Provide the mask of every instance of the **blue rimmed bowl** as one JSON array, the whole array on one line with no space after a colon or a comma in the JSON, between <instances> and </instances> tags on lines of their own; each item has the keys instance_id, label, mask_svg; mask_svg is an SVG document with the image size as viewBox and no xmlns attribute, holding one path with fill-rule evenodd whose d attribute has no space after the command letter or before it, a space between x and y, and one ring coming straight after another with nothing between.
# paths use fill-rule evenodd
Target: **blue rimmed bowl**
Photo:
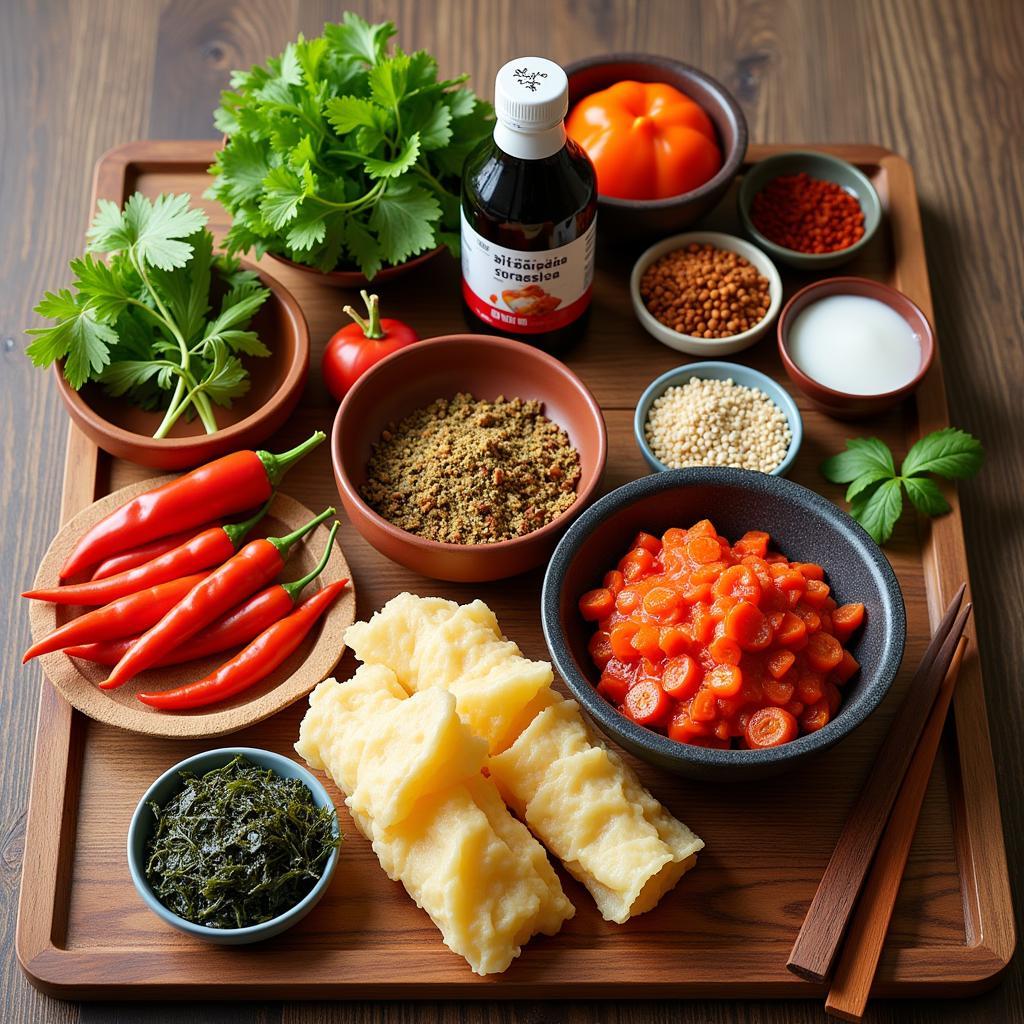
<instances>
[{"instance_id":1,"label":"blue rimmed bowl","mask_svg":"<svg viewBox=\"0 0 1024 1024\"><path fill-rule=\"evenodd\" d=\"M553 662L576 700L611 739L643 760L683 776L717 782L745 781L790 771L845 739L875 710L887 694L902 661L906 632L905 607L897 578L885 556L860 525L827 498L782 477L738 469L699 467L649 475L622 486L597 501L570 527L555 550L543 581L541 610L543 630ZM599 677L586 648L595 628L578 613L578 599L597 585L641 530L659 535L671 527L684 527L707 517L724 536L734 539L752 529L768 531L774 547L792 559L820 563L837 602L864 602L865 622L848 646L862 667L843 687L843 702L835 717L819 730L773 748L721 750L680 742L631 721L595 690Z\"/></svg>"},{"instance_id":2,"label":"blue rimmed bowl","mask_svg":"<svg viewBox=\"0 0 1024 1024\"><path fill-rule=\"evenodd\" d=\"M784 388L765 374L740 364L714 361L693 363L670 370L656 378L644 391L636 407L634 418L634 437L643 457L652 470L663 473L672 469L656 457L647 442L644 429L653 404L669 387L683 385L692 378L725 380L730 378L737 384L762 391L785 415L791 434L791 440L785 458L771 473L780 477L789 471L801 446L803 434L802 418L796 403Z\"/></svg>"},{"instance_id":3,"label":"blue rimmed bowl","mask_svg":"<svg viewBox=\"0 0 1024 1024\"><path fill-rule=\"evenodd\" d=\"M128 832L127 852L130 875L137 891L149 908L169 925L185 933L218 945L243 945L265 940L280 934L302 920L314 907L326 892L336 867L339 853L337 847L331 854L318 881L300 902L269 921L242 928L230 929L207 927L185 920L171 911L156 897L145 876L146 846L155 824L151 803L164 806L182 787L179 773L186 771L199 775L222 767L238 756L243 756L254 765L270 769L283 778L300 780L311 791L316 806L333 810L333 801L321 783L306 769L288 757L264 749L243 747L227 747L204 752L185 759L167 770L151 785L142 797L132 817Z\"/></svg>"}]
</instances>

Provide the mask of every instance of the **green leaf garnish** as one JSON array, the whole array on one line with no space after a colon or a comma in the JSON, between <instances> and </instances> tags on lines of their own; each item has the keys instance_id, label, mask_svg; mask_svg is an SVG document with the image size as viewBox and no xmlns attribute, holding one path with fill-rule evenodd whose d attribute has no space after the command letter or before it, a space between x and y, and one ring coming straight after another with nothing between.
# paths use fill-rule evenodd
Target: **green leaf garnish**
<instances>
[{"instance_id":1,"label":"green leaf garnish","mask_svg":"<svg viewBox=\"0 0 1024 1024\"><path fill-rule=\"evenodd\" d=\"M850 483L865 474L879 470L883 475L894 476L895 470L893 456L887 445L877 438L856 438L846 441L846 450L825 460L821 467L821 471L826 478L835 483Z\"/></svg>"},{"instance_id":2,"label":"green leaf garnish","mask_svg":"<svg viewBox=\"0 0 1024 1024\"><path fill-rule=\"evenodd\" d=\"M878 438L847 439L846 450L825 460L820 467L823 475L832 482L849 484L846 494L851 514L880 545L890 538L903 509L903 490L921 515L933 517L949 512L950 507L934 479L923 474L930 473L949 479L968 477L977 472L983 462L983 448L978 440L966 432L951 427L933 432L915 443L908 453L897 476L892 451Z\"/></svg>"},{"instance_id":3,"label":"green leaf garnish","mask_svg":"<svg viewBox=\"0 0 1024 1024\"><path fill-rule=\"evenodd\" d=\"M973 475L980 469L984 456L984 451L979 441L969 434L956 428L950 427L934 432L919 440L910 450L901 467L901 473L904 477L928 473L934 473L949 479L965 478Z\"/></svg>"},{"instance_id":4,"label":"green leaf garnish","mask_svg":"<svg viewBox=\"0 0 1024 1024\"><path fill-rule=\"evenodd\" d=\"M915 507L921 514L932 517L944 514L949 511L950 507L936 482L930 478L914 476L909 477L903 476L902 482L908 496Z\"/></svg>"}]
</instances>

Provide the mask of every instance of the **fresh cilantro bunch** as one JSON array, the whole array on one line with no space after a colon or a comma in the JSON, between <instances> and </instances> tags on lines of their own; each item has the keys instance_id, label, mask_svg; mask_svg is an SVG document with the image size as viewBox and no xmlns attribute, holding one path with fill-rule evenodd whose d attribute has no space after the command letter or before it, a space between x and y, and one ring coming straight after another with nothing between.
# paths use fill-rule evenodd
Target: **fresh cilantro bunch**
<instances>
[{"instance_id":1,"label":"fresh cilantro bunch","mask_svg":"<svg viewBox=\"0 0 1024 1024\"><path fill-rule=\"evenodd\" d=\"M229 408L233 400L249 391L249 376L238 355L267 356L271 352L247 326L269 294L254 272L239 269L238 260L213 255L213 236L206 228L206 213L190 207L189 195L160 195L154 202L136 192L121 210L115 203L101 199L89 233L88 253L70 262L73 287L47 293L34 311L56 323L26 331L35 338L26 350L35 365L45 367L63 358L65 379L78 391L87 381L98 381L115 397L122 396L148 410L165 409L165 416L153 437L164 437L183 414L199 416L208 434L218 430L211 402ZM223 292L217 314L211 318L211 287ZM91 255L96 252L110 254L107 263Z\"/></svg>"},{"instance_id":2,"label":"fresh cilantro bunch","mask_svg":"<svg viewBox=\"0 0 1024 1024\"><path fill-rule=\"evenodd\" d=\"M228 209L234 221L225 241L229 252L270 252L325 271L352 266L371 279L384 264L397 265L442 243L458 255L461 168L468 154L492 131L492 107L461 86L468 76L439 81L437 62L425 50L407 54L397 47L389 55L387 42L397 31L391 22L373 25L348 12L341 24L326 24L321 37L290 43L279 57L231 76L231 90L223 92L214 122L227 138L210 171L217 176L208 194Z\"/></svg>"},{"instance_id":3,"label":"fresh cilantro bunch","mask_svg":"<svg viewBox=\"0 0 1024 1024\"><path fill-rule=\"evenodd\" d=\"M824 461L820 470L831 483L849 483L846 494L851 514L880 545L888 540L902 512L904 491L920 514L932 517L947 513L950 508L935 480L928 473L951 480L973 476L981 467L984 453L981 443L969 433L951 427L932 432L911 446L897 476L892 452L886 444L877 438L861 438L848 440L844 451Z\"/></svg>"}]
</instances>

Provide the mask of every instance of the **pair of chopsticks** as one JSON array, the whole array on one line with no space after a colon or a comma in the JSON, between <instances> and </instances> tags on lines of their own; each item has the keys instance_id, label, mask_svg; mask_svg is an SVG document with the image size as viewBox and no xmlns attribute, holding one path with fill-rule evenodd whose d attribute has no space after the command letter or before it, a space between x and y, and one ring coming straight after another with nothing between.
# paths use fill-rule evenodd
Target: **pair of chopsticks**
<instances>
[{"instance_id":1,"label":"pair of chopsticks","mask_svg":"<svg viewBox=\"0 0 1024 1024\"><path fill-rule=\"evenodd\" d=\"M798 976L821 984L828 980L845 934L847 942L825 1007L829 1014L858 1022L863 1015L952 695L966 643L962 635L973 605L961 606L967 585L961 586L946 611L914 675L905 698L888 731L869 776L847 820L789 956L787 967Z\"/></svg>"}]
</instances>

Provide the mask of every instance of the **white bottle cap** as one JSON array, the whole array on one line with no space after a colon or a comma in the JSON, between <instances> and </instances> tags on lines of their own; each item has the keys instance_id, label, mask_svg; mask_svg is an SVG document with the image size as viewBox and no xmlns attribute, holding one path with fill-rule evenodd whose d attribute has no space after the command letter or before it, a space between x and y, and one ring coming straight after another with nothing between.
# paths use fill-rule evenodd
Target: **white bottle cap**
<instances>
[{"instance_id":1,"label":"white bottle cap","mask_svg":"<svg viewBox=\"0 0 1024 1024\"><path fill-rule=\"evenodd\" d=\"M497 72L495 84L495 112L498 119L514 131L542 131L555 127L564 119L568 109L568 81L564 70L553 61L540 57L523 57L508 62Z\"/></svg>"}]
</instances>

